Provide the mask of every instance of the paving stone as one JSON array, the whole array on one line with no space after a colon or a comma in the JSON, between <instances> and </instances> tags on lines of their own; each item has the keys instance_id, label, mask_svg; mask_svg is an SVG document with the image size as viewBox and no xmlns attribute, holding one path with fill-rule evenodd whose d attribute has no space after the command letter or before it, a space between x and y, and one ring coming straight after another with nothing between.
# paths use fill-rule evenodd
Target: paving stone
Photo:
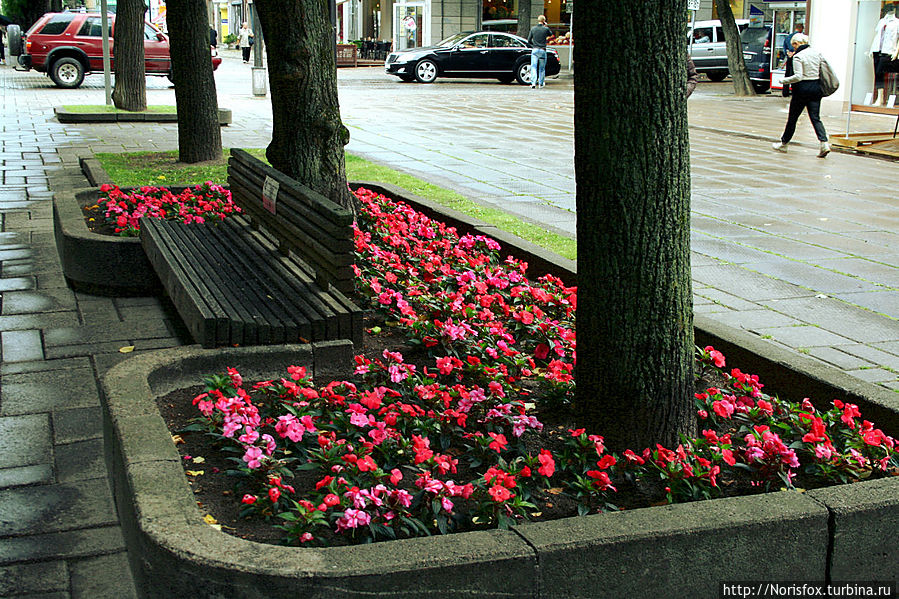
<instances>
[{"instance_id":1,"label":"paving stone","mask_svg":"<svg viewBox=\"0 0 899 599\"><path fill-rule=\"evenodd\" d=\"M26 536L5 538L0 545L0 566L24 561L32 561L73 558L114 553L124 550L124 542L120 528L116 525L99 527L44 534L30 534Z\"/></svg>"},{"instance_id":2,"label":"paving stone","mask_svg":"<svg viewBox=\"0 0 899 599\"><path fill-rule=\"evenodd\" d=\"M40 313L67 311L76 310L75 296L71 290L64 288L62 289L48 289L37 291L22 291L3 294L3 307L2 314L6 315Z\"/></svg>"},{"instance_id":3,"label":"paving stone","mask_svg":"<svg viewBox=\"0 0 899 599\"><path fill-rule=\"evenodd\" d=\"M78 315L74 311L70 312L50 312L46 314L15 314L7 316L0 316L0 331L21 331L29 329L43 329L57 327L72 327L78 325Z\"/></svg>"},{"instance_id":4,"label":"paving stone","mask_svg":"<svg viewBox=\"0 0 899 599\"><path fill-rule=\"evenodd\" d=\"M52 411L52 420L55 445L68 444L86 440L102 438L103 434L102 411L100 407L88 407L84 408L61 409Z\"/></svg>"},{"instance_id":5,"label":"paving stone","mask_svg":"<svg viewBox=\"0 0 899 599\"><path fill-rule=\"evenodd\" d=\"M6 278L0 278L0 293L4 293L4 298L9 292L33 289L35 286L35 280L31 277L10 277Z\"/></svg>"},{"instance_id":6,"label":"paving stone","mask_svg":"<svg viewBox=\"0 0 899 599\"><path fill-rule=\"evenodd\" d=\"M0 468L8 468L49 463L51 459L51 453L50 422L48 414L31 414L27 415L0 417Z\"/></svg>"},{"instance_id":7,"label":"paving stone","mask_svg":"<svg viewBox=\"0 0 899 599\"><path fill-rule=\"evenodd\" d=\"M0 469L0 489L23 486L42 484L49 484L55 481L54 471L49 463L37 465Z\"/></svg>"},{"instance_id":8,"label":"paving stone","mask_svg":"<svg viewBox=\"0 0 899 599\"><path fill-rule=\"evenodd\" d=\"M848 276L794 261L781 258L776 260L764 261L762 266L751 263L746 266L755 270L759 270L768 275L789 283L828 294L861 292L874 291L878 289L875 285L864 280Z\"/></svg>"},{"instance_id":9,"label":"paving stone","mask_svg":"<svg viewBox=\"0 0 899 599\"><path fill-rule=\"evenodd\" d=\"M748 271L736 265L730 264L720 264L711 266L693 267L692 272L693 278L705 285L716 288L735 296L740 297L752 302L784 298L795 298L813 296L814 292L761 274Z\"/></svg>"},{"instance_id":10,"label":"paving stone","mask_svg":"<svg viewBox=\"0 0 899 599\"><path fill-rule=\"evenodd\" d=\"M164 322L143 321L145 322L116 322L100 325L53 329L45 330L44 341L48 348L57 346L80 345L91 343L104 343L112 341L128 341L136 339L146 339L164 337L170 337L171 333Z\"/></svg>"},{"instance_id":11,"label":"paving stone","mask_svg":"<svg viewBox=\"0 0 899 599\"><path fill-rule=\"evenodd\" d=\"M29 595L57 591L66 593L69 589L69 573L64 561L58 561L18 564L0 567L0 596L5 597L16 595Z\"/></svg>"},{"instance_id":12,"label":"paving stone","mask_svg":"<svg viewBox=\"0 0 899 599\"><path fill-rule=\"evenodd\" d=\"M844 370L854 370L863 367L871 366L873 363L840 350L847 346L839 346L839 348L825 347L821 347L811 348L808 353L814 357L829 363Z\"/></svg>"},{"instance_id":13,"label":"paving stone","mask_svg":"<svg viewBox=\"0 0 899 599\"><path fill-rule=\"evenodd\" d=\"M794 326L767 328L760 328L755 331L760 335L769 336L778 341L793 348L810 348L818 346L844 345L852 342L851 340L814 326L804 325L802 326Z\"/></svg>"},{"instance_id":14,"label":"paving stone","mask_svg":"<svg viewBox=\"0 0 899 599\"><path fill-rule=\"evenodd\" d=\"M44 358L43 347L39 330L28 330L26 331L3 331L0 335L0 344L2 344L2 362L7 363L40 360Z\"/></svg>"},{"instance_id":15,"label":"paving stone","mask_svg":"<svg viewBox=\"0 0 899 599\"><path fill-rule=\"evenodd\" d=\"M71 572L71 596L75 599L95 599L101 597L107 597L119 599L136 599L137 596L131 574L126 552L120 552L114 554L71 561L69 565Z\"/></svg>"},{"instance_id":16,"label":"paving stone","mask_svg":"<svg viewBox=\"0 0 899 599\"><path fill-rule=\"evenodd\" d=\"M694 305L694 313L699 314L706 314L729 313L733 311L727 307L719 304L711 303L707 303L705 304Z\"/></svg>"},{"instance_id":17,"label":"paving stone","mask_svg":"<svg viewBox=\"0 0 899 599\"><path fill-rule=\"evenodd\" d=\"M880 314L884 314L895 319L899 319L899 290L886 290L877 292L835 294L836 297L852 304L866 308Z\"/></svg>"},{"instance_id":18,"label":"paving stone","mask_svg":"<svg viewBox=\"0 0 899 599\"><path fill-rule=\"evenodd\" d=\"M844 302L831 298L805 297L807 298L774 299L762 302L768 307L808 323L820 325L833 332L859 342L874 343L899 339L899 321L891 320L865 310L849 306Z\"/></svg>"},{"instance_id":19,"label":"paving stone","mask_svg":"<svg viewBox=\"0 0 899 599\"><path fill-rule=\"evenodd\" d=\"M2 375L21 374L36 372L48 372L78 368L91 368L90 360L86 358L72 358L74 359L51 360L47 360L28 362L23 362L6 365L2 365Z\"/></svg>"},{"instance_id":20,"label":"paving stone","mask_svg":"<svg viewBox=\"0 0 899 599\"><path fill-rule=\"evenodd\" d=\"M892 370L899 371L899 355L887 352L880 349L859 344L838 348L842 351L857 357Z\"/></svg>"},{"instance_id":21,"label":"paving stone","mask_svg":"<svg viewBox=\"0 0 899 599\"><path fill-rule=\"evenodd\" d=\"M708 288L702 292L702 295L710 300L728 307L734 310L742 311L757 310L761 307L754 303L717 289L713 288Z\"/></svg>"},{"instance_id":22,"label":"paving stone","mask_svg":"<svg viewBox=\"0 0 899 599\"><path fill-rule=\"evenodd\" d=\"M899 267L886 264L876 261L857 258L845 258L843 259L817 260L813 262L824 268L856 276L871 282L876 282L894 287L899 287ZM893 265L899 263L899 261L894 261Z\"/></svg>"},{"instance_id":23,"label":"paving stone","mask_svg":"<svg viewBox=\"0 0 899 599\"><path fill-rule=\"evenodd\" d=\"M98 438L54 446L54 452L58 482L64 483L95 478L105 478L107 474L106 465L104 459L104 442L102 438Z\"/></svg>"},{"instance_id":24,"label":"paving stone","mask_svg":"<svg viewBox=\"0 0 899 599\"><path fill-rule=\"evenodd\" d=\"M899 381L899 374L878 368L874 368L870 369L849 371L849 374L860 379L873 383L895 382Z\"/></svg>"},{"instance_id":25,"label":"paving stone","mask_svg":"<svg viewBox=\"0 0 899 599\"><path fill-rule=\"evenodd\" d=\"M800 323L797 320L770 310L758 309L752 310L742 310L717 313L713 316L714 320L733 327L741 328L752 331L756 331L762 328L777 327L789 327Z\"/></svg>"},{"instance_id":26,"label":"paving stone","mask_svg":"<svg viewBox=\"0 0 899 599\"><path fill-rule=\"evenodd\" d=\"M0 490L0 529L7 535L17 536L27 534L32 535L117 524L117 517L107 479L103 478L77 482Z\"/></svg>"},{"instance_id":27,"label":"paving stone","mask_svg":"<svg viewBox=\"0 0 899 599\"><path fill-rule=\"evenodd\" d=\"M31 258L33 254L31 249L26 249L14 249L6 250L0 249L0 261L17 260Z\"/></svg>"},{"instance_id":28,"label":"paving stone","mask_svg":"<svg viewBox=\"0 0 899 599\"><path fill-rule=\"evenodd\" d=\"M73 345L67 345L55 347L48 347L45 351L47 359L68 359L81 357L120 353L119 350L124 347L132 346L134 342L130 340L125 340L121 341L113 341L102 343L92 343Z\"/></svg>"},{"instance_id":29,"label":"paving stone","mask_svg":"<svg viewBox=\"0 0 899 599\"><path fill-rule=\"evenodd\" d=\"M77 368L66 371L66 384L62 387L58 381L44 373L33 373L4 376L0 390L0 412L4 415L15 415L69 408L92 407L99 405L99 395L95 378L92 369Z\"/></svg>"}]
</instances>

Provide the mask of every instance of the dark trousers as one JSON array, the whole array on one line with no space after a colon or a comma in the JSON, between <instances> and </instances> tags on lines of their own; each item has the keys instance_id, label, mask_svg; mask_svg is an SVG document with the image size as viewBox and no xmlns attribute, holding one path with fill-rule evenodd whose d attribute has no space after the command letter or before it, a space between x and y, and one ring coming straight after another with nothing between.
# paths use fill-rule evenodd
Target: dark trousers
<instances>
[{"instance_id":1,"label":"dark trousers","mask_svg":"<svg viewBox=\"0 0 899 599\"><path fill-rule=\"evenodd\" d=\"M246 46L248 47L241 47L244 62L248 62L250 59L251 46Z\"/></svg>"},{"instance_id":2,"label":"dark trousers","mask_svg":"<svg viewBox=\"0 0 899 599\"><path fill-rule=\"evenodd\" d=\"M824 126L820 119L820 105L822 97L820 93L809 93L802 90L800 84L808 83L803 81L798 84L794 85L789 110L789 114L785 129L781 139L782 143L788 143L792 138L795 132L797 122L803 111L807 108L809 116L817 137L819 141L824 142L828 140ZM809 82L817 84L818 82Z\"/></svg>"}]
</instances>

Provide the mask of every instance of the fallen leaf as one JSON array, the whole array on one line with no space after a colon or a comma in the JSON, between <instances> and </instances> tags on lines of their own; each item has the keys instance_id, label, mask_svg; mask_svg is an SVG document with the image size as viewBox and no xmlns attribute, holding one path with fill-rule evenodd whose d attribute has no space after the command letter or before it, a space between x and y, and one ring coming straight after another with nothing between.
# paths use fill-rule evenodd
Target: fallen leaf
<instances>
[{"instance_id":1,"label":"fallen leaf","mask_svg":"<svg viewBox=\"0 0 899 599\"><path fill-rule=\"evenodd\" d=\"M206 523L211 525L216 524L218 524L217 520L210 514L206 514L203 519Z\"/></svg>"},{"instance_id":2,"label":"fallen leaf","mask_svg":"<svg viewBox=\"0 0 899 599\"><path fill-rule=\"evenodd\" d=\"M529 515L532 517L538 517L542 515L542 512L534 512Z\"/></svg>"},{"instance_id":3,"label":"fallen leaf","mask_svg":"<svg viewBox=\"0 0 899 599\"><path fill-rule=\"evenodd\" d=\"M563 488L550 488L545 491L550 494L557 495L561 494L563 492Z\"/></svg>"},{"instance_id":4,"label":"fallen leaf","mask_svg":"<svg viewBox=\"0 0 899 599\"><path fill-rule=\"evenodd\" d=\"M180 435L172 435L172 439L175 444L181 444L186 443Z\"/></svg>"},{"instance_id":5,"label":"fallen leaf","mask_svg":"<svg viewBox=\"0 0 899 599\"><path fill-rule=\"evenodd\" d=\"M135 346L131 345L133 346L128 346L120 347L119 350L120 353L129 353L134 351L135 347Z\"/></svg>"},{"instance_id":6,"label":"fallen leaf","mask_svg":"<svg viewBox=\"0 0 899 599\"><path fill-rule=\"evenodd\" d=\"M189 476L199 476L204 474L204 470L187 470L186 473Z\"/></svg>"},{"instance_id":7,"label":"fallen leaf","mask_svg":"<svg viewBox=\"0 0 899 599\"><path fill-rule=\"evenodd\" d=\"M192 460L193 463L201 464L205 462L205 458L203 457L197 456L199 457L194 457Z\"/></svg>"}]
</instances>

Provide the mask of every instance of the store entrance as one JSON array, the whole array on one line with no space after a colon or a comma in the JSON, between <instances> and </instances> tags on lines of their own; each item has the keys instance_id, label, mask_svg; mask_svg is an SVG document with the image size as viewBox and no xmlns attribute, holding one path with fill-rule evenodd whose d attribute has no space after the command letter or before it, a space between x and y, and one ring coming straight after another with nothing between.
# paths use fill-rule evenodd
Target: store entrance
<instances>
[{"instance_id":1,"label":"store entrance","mask_svg":"<svg viewBox=\"0 0 899 599\"><path fill-rule=\"evenodd\" d=\"M409 2L401 4L395 4L393 8L394 13L393 18L393 49L402 50L430 45L430 3L424 2Z\"/></svg>"},{"instance_id":2,"label":"store entrance","mask_svg":"<svg viewBox=\"0 0 899 599\"><path fill-rule=\"evenodd\" d=\"M786 62L788 57L786 52L791 51L788 41L794 32L801 30L805 35L810 35L806 25L806 10L803 2L801 8L796 6L797 3L790 2L783 5L772 5L773 10L773 40L771 72L771 88L779 90L783 87L781 82L785 75Z\"/></svg>"}]
</instances>

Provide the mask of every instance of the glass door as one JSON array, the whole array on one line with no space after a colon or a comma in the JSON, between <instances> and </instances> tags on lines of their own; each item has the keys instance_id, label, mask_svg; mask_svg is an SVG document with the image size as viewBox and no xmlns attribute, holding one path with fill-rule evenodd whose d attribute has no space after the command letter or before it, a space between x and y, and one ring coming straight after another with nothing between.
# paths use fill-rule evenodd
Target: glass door
<instances>
[{"instance_id":1,"label":"glass door","mask_svg":"<svg viewBox=\"0 0 899 599\"><path fill-rule=\"evenodd\" d=\"M773 28L771 78L771 89L782 89L781 81L785 76L785 70L787 58L787 52L793 50L787 43L793 33L800 30L808 35L806 27L806 9L775 9L773 16Z\"/></svg>"},{"instance_id":2,"label":"glass door","mask_svg":"<svg viewBox=\"0 0 899 599\"><path fill-rule=\"evenodd\" d=\"M401 50L425 46L430 44L430 7L429 2L409 2L394 4L393 32L394 30L393 46L395 50Z\"/></svg>"}]
</instances>

